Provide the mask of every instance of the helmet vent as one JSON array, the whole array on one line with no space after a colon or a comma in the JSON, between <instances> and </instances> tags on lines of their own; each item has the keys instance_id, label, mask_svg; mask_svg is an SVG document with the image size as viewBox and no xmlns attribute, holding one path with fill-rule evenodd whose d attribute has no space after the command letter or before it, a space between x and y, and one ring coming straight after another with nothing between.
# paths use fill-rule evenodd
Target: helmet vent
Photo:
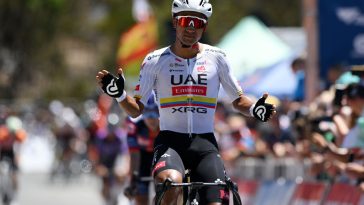
<instances>
[{"instance_id":1,"label":"helmet vent","mask_svg":"<svg viewBox=\"0 0 364 205\"><path fill-rule=\"evenodd\" d=\"M190 1L186 0L186 3L189 4L189 2Z\"/></svg>"},{"instance_id":2,"label":"helmet vent","mask_svg":"<svg viewBox=\"0 0 364 205\"><path fill-rule=\"evenodd\" d=\"M178 7L178 6L175 2L173 5L174 7Z\"/></svg>"}]
</instances>

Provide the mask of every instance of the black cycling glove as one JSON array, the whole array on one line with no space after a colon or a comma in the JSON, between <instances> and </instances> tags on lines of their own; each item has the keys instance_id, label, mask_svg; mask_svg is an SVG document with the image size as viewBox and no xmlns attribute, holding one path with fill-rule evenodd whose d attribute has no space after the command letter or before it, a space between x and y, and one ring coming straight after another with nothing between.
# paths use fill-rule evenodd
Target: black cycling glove
<instances>
[{"instance_id":1,"label":"black cycling glove","mask_svg":"<svg viewBox=\"0 0 364 205\"><path fill-rule=\"evenodd\" d=\"M269 120L272 116L275 110L274 106L271 104L265 102L266 98L266 97L262 96L253 106L254 106L251 111L254 117L263 122L265 122Z\"/></svg>"},{"instance_id":2,"label":"black cycling glove","mask_svg":"<svg viewBox=\"0 0 364 205\"><path fill-rule=\"evenodd\" d=\"M125 78L124 79L123 75L119 74L119 78L110 73L107 74L107 75L103 77L101 82L102 84L102 89L105 93L114 98L118 98L123 95L124 90Z\"/></svg>"}]
</instances>

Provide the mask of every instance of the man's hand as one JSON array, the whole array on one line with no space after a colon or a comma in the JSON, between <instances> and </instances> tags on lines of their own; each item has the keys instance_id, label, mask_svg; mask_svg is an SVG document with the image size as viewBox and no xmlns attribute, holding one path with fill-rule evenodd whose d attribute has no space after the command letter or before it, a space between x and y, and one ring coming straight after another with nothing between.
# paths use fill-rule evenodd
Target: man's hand
<instances>
[{"instance_id":1,"label":"man's hand","mask_svg":"<svg viewBox=\"0 0 364 205\"><path fill-rule=\"evenodd\" d=\"M251 111L254 117L263 122L265 122L267 121L276 113L275 106L271 104L265 102L268 96L268 95L266 92L254 105L254 106Z\"/></svg>"},{"instance_id":2,"label":"man's hand","mask_svg":"<svg viewBox=\"0 0 364 205\"><path fill-rule=\"evenodd\" d=\"M355 179L357 178L361 178L364 177L364 166L360 165L362 164L354 163L348 163L346 167L345 172L351 177Z\"/></svg>"},{"instance_id":3,"label":"man's hand","mask_svg":"<svg viewBox=\"0 0 364 205\"><path fill-rule=\"evenodd\" d=\"M124 190L124 195L130 200L131 200L136 196L137 192L137 187L134 185L131 185L127 186Z\"/></svg>"},{"instance_id":4,"label":"man's hand","mask_svg":"<svg viewBox=\"0 0 364 205\"><path fill-rule=\"evenodd\" d=\"M325 136L323 136L320 134L316 132L315 132L313 133L312 134L312 142L316 145L321 149L326 149L328 147L328 143L324 137Z\"/></svg>"},{"instance_id":5,"label":"man's hand","mask_svg":"<svg viewBox=\"0 0 364 205\"><path fill-rule=\"evenodd\" d=\"M109 175L109 170L103 165L98 165L95 167L95 171L97 175L101 177L105 177Z\"/></svg>"},{"instance_id":6,"label":"man's hand","mask_svg":"<svg viewBox=\"0 0 364 205\"><path fill-rule=\"evenodd\" d=\"M124 78L121 67L118 70L118 76L120 77L117 77L110 73L106 70L99 71L96 77L100 86L105 93L114 98L118 98L123 95L124 91L125 78Z\"/></svg>"}]
</instances>

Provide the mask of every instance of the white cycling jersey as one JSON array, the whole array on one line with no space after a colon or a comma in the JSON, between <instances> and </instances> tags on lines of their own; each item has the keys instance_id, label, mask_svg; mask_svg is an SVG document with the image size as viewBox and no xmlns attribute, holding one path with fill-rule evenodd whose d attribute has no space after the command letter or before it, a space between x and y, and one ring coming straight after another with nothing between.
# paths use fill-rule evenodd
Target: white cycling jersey
<instances>
[{"instance_id":1,"label":"white cycling jersey","mask_svg":"<svg viewBox=\"0 0 364 205\"><path fill-rule=\"evenodd\" d=\"M181 133L194 133L199 134L213 132L214 128L214 116L220 85L221 84L229 97L233 100L237 99L242 93L242 90L234 76L232 76L229 63L227 62L225 53L215 47L204 44L202 44L203 49L196 57L189 59L184 59L174 54L169 47L162 48L151 53L146 56L140 70L139 82L135 89L135 98L140 100L145 106L152 91L154 90L159 108L160 116L160 130L168 130Z\"/></svg>"}]
</instances>

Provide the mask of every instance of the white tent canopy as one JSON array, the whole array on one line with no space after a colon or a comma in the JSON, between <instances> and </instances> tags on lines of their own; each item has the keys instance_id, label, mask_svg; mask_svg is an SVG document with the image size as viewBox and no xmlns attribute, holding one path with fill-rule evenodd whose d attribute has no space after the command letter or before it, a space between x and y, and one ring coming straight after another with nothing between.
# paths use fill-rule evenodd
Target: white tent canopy
<instances>
[{"instance_id":1,"label":"white tent canopy","mask_svg":"<svg viewBox=\"0 0 364 205\"><path fill-rule=\"evenodd\" d=\"M225 51L229 59L232 68L232 72L235 77L240 80L244 90L251 92L252 95L260 95L259 91L264 90L270 93L270 87L278 82L278 85L272 91L274 90L273 94L286 96L291 94L294 90L296 83L294 76L290 69L290 63L295 55L294 51L280 39L267 27L264 24L254 17L245 17L232 29L225 35L217 46ZM251 75L260 78L254 84L251 80L248 84L244 82L248 80ZM259 89L255 89L257 83L259 83ZM275 70L280 73L275 73ZM283 85L281 80L283 80Z\"/></svg>"}]
</instances>

